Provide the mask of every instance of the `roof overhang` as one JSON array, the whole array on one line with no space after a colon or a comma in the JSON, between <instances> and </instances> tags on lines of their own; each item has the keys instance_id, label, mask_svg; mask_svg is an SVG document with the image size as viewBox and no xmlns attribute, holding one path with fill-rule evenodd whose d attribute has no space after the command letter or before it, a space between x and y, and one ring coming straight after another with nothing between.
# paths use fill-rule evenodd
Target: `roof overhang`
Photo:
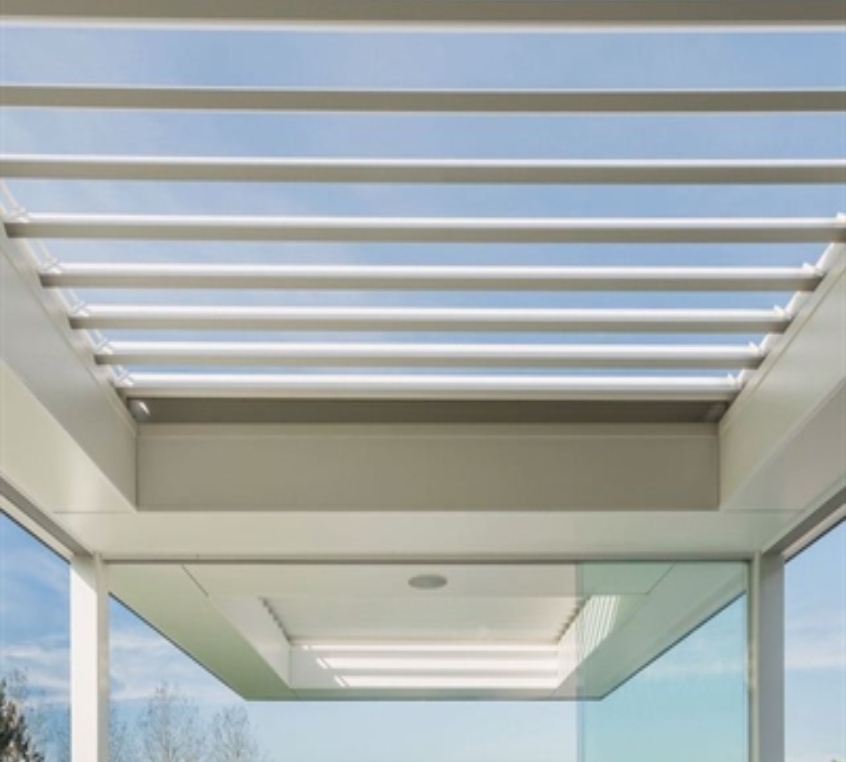
<instances>
[{"instance_id":1,"label":"roof overhang","mask_svg":"<svg viewBox=\"0 0 846 762\"><path fill-rule=\"evenodd\" d=\"M755 217L406 216L404 206L377 205L380 216L183 214L175 195L167 214L41 213L23 208L4 189L0 225L0 505L68 555L95 554L104 561L111 591L247 699L602 698L745 591L745 560L778 549L846 502L846 219L773 216L762 202ZM100 0L8 0L0 24L421 31L843 30L846 11L839 0L170 0L118 6ZM746 89L337 89L304 87L0 83L0 103L25 121L28 111L70 109L134 120L142 112L498 116L841 115L845 91L833 87ZM30 189L42 181L469 186L831 186L844 180L844 158L631 160L27 155L0 156L0 176ZM553 267L523 254L389 265L360 251L401 245L482 251L483 245L557 246ZM277 255L269 246L360 246L359 256L329 265ZM567 247L662 249L634 267L597 265ZM42 240L93 242L54 260ZM235 253L225 265L198 249L225 242ZM803 264L808 247L829 245L816 265ZM691 244L708 248L707 261L688 262Z\"/></svg>"},{"instance_id":2,"label":"roof overhang","mask_svg":"<svg viewBox=\"0 0 846 762\"><path fill-rule=\"evenodd\" d=\"M672 635L707 618L742 590L730 564L697 564L692 561L743 559L771 545L846 487L846 279L841 245L829 252L836 264L790 329L780 351L771 355L719 424L534 424L516 423L224 425L218 424L142 425L136 428L91 366L81 364L65 327L58 325L10 241L4 241L2 263L7 325L3 341L2 481L78 544L110 561L113 592L243 695L254 698L455 695L501 696L502 674L494 669L488 680L445 689L397 686L379 672L372 687L320 683L332 671L314 667L313 654L279 630L268 645L275 605L283 612L290 585L330 585L333 568L350 585L349 579L405 579L417 571L451 569L517 584L522 574L551 574L561 584L574 580L574 560L585 570L615 567L598 561L642 559L676 575L698 565L704 586L699 595L683 594L691 609L678 608L679 597L655 598L642 616L675 613L659 630ZM594 675L587 659L577 682L560 681L555 696L601 696L671 644L655 638L624 663L608 658ZM565 614L590 599L581 583L547 598L546 609ZM629 629L608 633L607 653L632 648ZM386 641L380 641L376 664L406 665ZM505 690L509 696L549 694L528 683ZM708 571L728 574L726 586L709 581ZM56 366L67 368L62 385L54 384ZM621 595L611 585L593 596ZM27 324L25 346L16 327ZM125 457L114 445L126 441Z\"/></svg>"}]
</instances>

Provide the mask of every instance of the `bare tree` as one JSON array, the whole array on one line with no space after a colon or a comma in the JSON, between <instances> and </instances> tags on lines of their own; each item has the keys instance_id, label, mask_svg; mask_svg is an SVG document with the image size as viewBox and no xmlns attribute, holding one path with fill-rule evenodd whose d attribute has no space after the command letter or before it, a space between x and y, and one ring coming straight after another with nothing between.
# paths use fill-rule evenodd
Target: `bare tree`
<instances>
[{"instance_id":1,"label":"bare tree","mask_svg":"<svg viewBox=\"0 0 846 762\"><path fill-rule=\"evenodd\" d=\"M206 762L204 730L197 706L171 685L164 683L157 687L146 707L139 723L139 733L140 749L145 762Z\"/></svg>"},{"instance_id":2,"label":"bare tree","mask_svg":"<svg viewBox=\"0 0 846 762\"><path fill-rule=\"evenodd\" d=\"M21 712L26 715L29 732L33 744L41 753L40 757L50 762L70 762L69 745L70 722L69 707L65 704L48 701L42 692L31 689L27 671L22 669L14 669L4 680L8 697L17 704Z\"/></svg>"},{"instance_id":3,"label":"bare tree","mask_svg":"<svg viewBox=\"0 0 846 762\"><path fill-rule=\"evenodd\" d=\"M13 692L26 709L32 719L30 723L32 737L38 748L43 750L46 762L71 762L70 723L69 707L49 707L49 714L39 699L38 695L29 688L26 673L18 671L12 674L11 680ZM127 722L123 720L119 710L114 706L110 707L109 727L109 762L138 762L134 731Z\"/></svg>"},{"instance_id":4,"label":"bare tree","mask_svg":"<svg viewBox=\"0 0 846 762\"><path fill-rule=\"evenodd\" d=\"M130 726L122 717L120 712L114 705L110 708L109 727L109 762L136 762L138 759L135 735L134 735Z\"/></svg>"},{"instance_id":5,"label":"bare tree","mask_svg":"<svg viewBox=\"0 0 846 762\"><path fill-rule=\"evenodd\" d=\"M168 682L156 687L136 727L126 721L117 707L112 706L109 718L109 762L252 762L267 762L268 757L261 748L244 707L236 705L219 709L208 727L202 722L198 706ZM33 751L37 762L70 762L69 716L67 708L45 704L40 696L32 693L25 671L16 671L0 684L0 696L5 692L11 702L28 716L28 736L39 749L47 751L44 757ZM0 752L0 762L5 762L5 757Z\"/></svg>"},{"instance_id":6,"label":"bare tree","mask_svg":"<svg viewBox=\"0 0 846 762\"><path fill-rule=\"evenodd\" d=\"M247 713L244 707L236 705L219 710L214 716L210 731L210 746L207 759L211 762L264 762L266 758L255 736Z\"/></svg>"}]
</instances>

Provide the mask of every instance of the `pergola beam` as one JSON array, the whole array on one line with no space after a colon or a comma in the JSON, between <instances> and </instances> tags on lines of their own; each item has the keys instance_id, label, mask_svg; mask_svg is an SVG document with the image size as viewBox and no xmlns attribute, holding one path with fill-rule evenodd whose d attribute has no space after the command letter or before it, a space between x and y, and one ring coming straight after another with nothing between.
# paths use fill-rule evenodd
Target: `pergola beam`
<instances>
[{"instance_id":1,"label":"pergola beam","mask_svg":"<svg viewBox=\"0 0 846 762\"><path fill-rule=\"evenodd\" d=\"M253 366L326 367L488 367L686 369L753 369L762 362L765 352L756 346L638 345L472 344L351 343L171 342L111 342L96 353L96 363L104 365L145 366L158 365L233 367Z\"/></svg>"},{"instance_id":2,"label":"pergola beam","mask_svg":"<svg viewBox=\"0 0 846 762\"><path fill-rule=\"evenodd\" d=\"M819 243L846 242L846 218L641 218L625 219L603 218L385 218L337 217L99 215L34 214L4 221L6 233L11 239L113 239L207 241L278 241L456 243Z\"/></svg>"},{"instance_id":3,"label":"pergola beam","mask_svg":"<svg viewBox=\"0 0 846 762\"><path fill-rule=\"evenodd\" d=\"M493 266L489 267L431 266L286 266L134 264L65 264L40 274L41 285L50 288L184 289L288 289L487 291L775 291L813 291L824 276L814 268L712 268L548 267Z\"/></svg>"},{"instance_id":4,"label":"pergola beam","mask_svg":"<svg viewBox=\"0 0 846 762\"><path fill-rule=\"evenodd\" d=\"M465 29L490 31L594 29L599 30L634 29L780 29L837 27L846 22L846 12L840 0L726 0L604 0L598 3L592 0L392 0L252 0L248 3L226 0L210 3L197 3L190 0L149 0L143 3L106 3L101 0L6 0L0 7L0 20L26 22L61 22L185 26L221 25L296 28L327 28L357 31L368 28L403 28L411 30L436 30Z\"/></svg>"},{"instance_id":5,"label":"pergola beam","mask_svg":"<svg viewBox=\"0 0 846 762\"><path fill-rule=\"evenodd\" d=\"M324 89L291 88L283 89L151 86L56 85L1 84L0 101L5 107L139 110L223 111L449 114L571 114L804 113L841 112L846 110L846 90L838 88L772 89L652 90L402 90Z\"/></svg>"},{"instance_id":6,"label":"pergola beam","mask_svg":"<svg viewBox=\"0 0 846 762\"><path fill-rule=\"evenodd\" d=\"M733 400L743 385L735 377L563 377L425 375L298 375L137 373L118 384L118 389L125 397L139 399L186 397L242 398L363 399L559 400L706 401L722 402Z\"/></svg>"},{"instance_id":7,"label":"pergola beam","mask_svg":"<svg viewBox=\"0 0 846 762\"><path fill-rule=\"evenodd\" d=\"M402 331L435 332L447 331L488 332L729 333L783 332L789 324L791 315L781 310L747 310L713 309L691 310L605 309L583 310L575 309L463 308L255 307L174 307L142 305L89 305L70 315L71 326L76 329L261 331Z\"/></svg>"},{"instance_id":8,"label":"pergola beam","mask_svg":"<svg viewBox=\"0 0 846 762\"><path fill-rule=\"evenodd\" d=\"M0 177L28 179L228 182L351 183L540 184L814 184L846 182L846 159L753 160L571 160L549 159L513 160L483 159L393 159L258 157L223 158L211 157L0 155Z\"/></svg>"}]
</instances>

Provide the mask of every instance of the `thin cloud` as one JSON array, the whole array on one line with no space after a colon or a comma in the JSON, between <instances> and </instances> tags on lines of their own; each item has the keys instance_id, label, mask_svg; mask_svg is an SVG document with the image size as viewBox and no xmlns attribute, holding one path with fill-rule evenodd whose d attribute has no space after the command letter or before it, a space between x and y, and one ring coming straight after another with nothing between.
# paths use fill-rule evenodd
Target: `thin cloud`
<instances>
[{"instance_id":1,"label":"thin cloud","mask_svg":"<svg viewBox=\"0 0 846 762\"><path fill-rule=\"evenodd\" d=\"M846 616L834 610L804 612L801 616L788 617L786 637L786 665L788 670L799 671L824 670L842 670L846 674Z\"/></svg>"},{"instance_id":2,"label":"thin cloud","mask_svg":"<svg viewBox=\"0 0 846 762\"><path fill-rule=\"evenodd\" d=\"M112 701L119 703L146 701L165 678L187 696L200 703L214 705L231 703L233 696L229 690L197 664L152 630L144 631L135 627L113 631L110 646Z\"/></svg>"},{"instance_id":3,"label":"thin cloud","mask_svg":"<svg viewBox=\"0 0 846 762\"><path fill-rule=\"evenodd\" d=\"M19 671L26 676L26 685L32 699L33 703L67 705L70 697L69 674L70 664L70 652L68 643L57 638L47 638L42 641L8 645L0 648L0 669L5 677Z\"/></svg>"}]
</instances>

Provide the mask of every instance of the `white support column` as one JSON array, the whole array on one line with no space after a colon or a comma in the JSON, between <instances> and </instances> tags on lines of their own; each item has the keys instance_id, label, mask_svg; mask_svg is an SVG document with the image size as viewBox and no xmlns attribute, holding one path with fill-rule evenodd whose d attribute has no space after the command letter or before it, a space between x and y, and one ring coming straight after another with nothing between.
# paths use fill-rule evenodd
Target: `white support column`
<instances>
[{"instance_id":1,"label":"white support column","mask_svg":"<svg viewBox=\"0 0 846 762\"><path fill-rule=\"evenodd\" d=\"M785 704L784 686L785 664L784 641L784 559L780 553L756 554L750 569L749 600L749 670L750 692L750 762L785 762Z\"/></svg>"},{"instance_id":2,"label":"white support column","mask_svg":"<svg viewBox=\"0 0 846 762\"><path fill-rule=\"evenodd\" d=\"M99 556L74 558L71 570L71 736L72 762L108 762L109 684L109 646L108 587L105 567Z\"/></svg>"}]
</instances>

